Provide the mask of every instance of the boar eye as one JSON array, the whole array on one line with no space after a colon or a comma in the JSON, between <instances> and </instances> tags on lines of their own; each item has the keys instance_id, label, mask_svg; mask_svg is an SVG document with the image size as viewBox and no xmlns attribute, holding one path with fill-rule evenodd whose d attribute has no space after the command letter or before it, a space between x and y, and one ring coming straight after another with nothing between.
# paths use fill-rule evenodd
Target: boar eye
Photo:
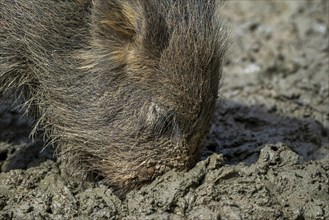
<instances>
[{"instance_id":1,"label":"boar eye","mask_svg":"<svg viewBox=\"0 0 329 220\"><path fill-rule=\"evenodd\" d=\"M174 111L172 110L167 110L167 108L158 105L154 103L152 103L149 107L147 116L146 120L150 129L152 134L158 137L165 135L172 136L178 129L176 121L176 115Z\"/></svg>"},{"instance_id":2,"label":"boar eye","mask_svg":"<svg viewBox=\"0 0 329 220\"><path fill-rule=\"evenodd\" d=\"M176 116L174 111L169 111L165 113L167 114L159 114L154 124L153 129L153 133L157 136L165 136L163 135L173 136L177 130L176 117Z\"/></svg>"}]
</instances>

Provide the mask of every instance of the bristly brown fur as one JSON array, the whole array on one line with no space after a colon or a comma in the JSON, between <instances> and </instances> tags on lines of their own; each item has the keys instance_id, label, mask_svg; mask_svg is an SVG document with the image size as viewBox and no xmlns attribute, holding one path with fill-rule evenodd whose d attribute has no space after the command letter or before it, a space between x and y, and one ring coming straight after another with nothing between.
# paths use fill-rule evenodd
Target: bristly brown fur
<instances>
[{"instance_id":1,"label":"bristly brown fur","mask_svg":"<svg viewBox=\"0 0 329 220\"><path fill-rule=\"evenodd\" d=\"M51 139L58 147L59 157L75 169L79 168L84 173L96 173L100 175L122 195L172 168L187 169L195 164L204 138L208 132L217 96L227 35L222 23L219 11L220 5L219 0L96 0L92 1L84 0L0 0L0 91L14 91L25 98L28 109L38 118L36 128L45 130Z\"/></svg>"}]
</instances>

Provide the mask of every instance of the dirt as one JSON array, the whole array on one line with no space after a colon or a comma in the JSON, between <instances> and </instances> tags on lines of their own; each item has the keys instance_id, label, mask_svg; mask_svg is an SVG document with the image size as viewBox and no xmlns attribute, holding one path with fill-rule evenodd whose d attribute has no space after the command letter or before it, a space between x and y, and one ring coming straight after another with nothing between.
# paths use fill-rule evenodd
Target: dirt
<instances>
[{"instance_id":1,"label":"dirt","mask_svg":"<svg viewBox=\"0 0 329 220\"><path fill-rule=\"evenodd\" d=\"M0 219L299 219L329 219L329 37L329 2L325 0L301 1L232 1L227 2L224 10L227 24L231 27L231 44L224 70L226 76L220 93L221 97L214 119L213 126L205 145L206 146L199 163L188 172L170 171L139 190L130 192L122 201L113 194L111 189L98 182L88 181L82 182L65 174L65 166L57 162L54 149L44 146L42 135L31 139L28 134L32 131L34 121L19 113L17 108L8 108L9 102L5 101L0 108Z\"/></svg>"}]
</instances>

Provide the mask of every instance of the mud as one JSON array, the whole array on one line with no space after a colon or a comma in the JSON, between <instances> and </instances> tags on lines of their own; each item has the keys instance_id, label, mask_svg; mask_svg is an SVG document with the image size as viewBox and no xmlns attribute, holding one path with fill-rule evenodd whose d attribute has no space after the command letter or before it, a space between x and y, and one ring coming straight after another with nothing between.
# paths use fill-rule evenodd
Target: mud
<instances>
[{"instance_id":1,"label":"mud","mask_svg":"<svg viewBox=\"0 0 329 220\"><path fill-rule=\"evenodd\" d=\"M8 108L9 104L5 101L0 108L0 219L329 219L329 55L328 33L329 29L329 4L326 0L322 1L227 1L226 8L227 23L232 27L230 51L225 66L225 78L221 92L222 100L218 105L211 132L206 143L206 147L198 164L188 172L170 171L142 189L130 192L125 200L121 201L113 194L111 189L97 182L73 179L65 173L65 167L57 162L51 145L45 149L42 135L34 138L33 142L29 137L34 121L18 113L18 108Z\"/></svg>"}]
</instances>

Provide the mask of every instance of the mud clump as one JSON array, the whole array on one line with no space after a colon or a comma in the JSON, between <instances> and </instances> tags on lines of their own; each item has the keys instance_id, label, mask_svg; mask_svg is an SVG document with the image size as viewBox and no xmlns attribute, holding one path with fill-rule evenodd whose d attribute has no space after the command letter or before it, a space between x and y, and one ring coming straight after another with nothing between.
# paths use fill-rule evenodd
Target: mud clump
<instances>
[{"instance_id":1,"label":"mud clump","mask_svg":"<svg viewBox=\"0 0 329 220\"><path fill-rule=\"evenodd\" d=\"M314 219L328 215L329 205L325 202L329 200L328 166L313 162L301 165L299 156L290 150L288 146L279 144L263 146L258 161L249 167L243 164L235 166L227 166L222 155L214 155L199 163L189 173L169 172L146 187L127 195L127 207L129 215L127 219L134 216L146 217L155 204L160 204L159 212L164 211L169 219L185 215L187 219L254 219L249 216L255 216L267 219L297 219L302 216L306 219ZM300 182L301 178L309 184ZM173 212L177 215L169 215Z\"/></svg>"},{"instance_id":2,"label":"mud clump","mask_svg":"<svg viewBox=\"0 0 329 220\"><path fill-rule=\"evenodd\" d=\"M13 93L23 100L23 106L37 118L34 131L44 130L50 142L56 144L60 158L75 174L77 169L83 173L95 174L105 177L104 182L116 189L122 195L173 168L181 170L192 168L197 161L205 138L210 128L210 121L214 111L221 74L221 68L226 45L226 35L219 13L220 3L214 0L201 1L197 0L189 1L107 1L103 0L89 1L18 1L0 0L0 84L2 92Z\"/></svg>"}]
</instances>

